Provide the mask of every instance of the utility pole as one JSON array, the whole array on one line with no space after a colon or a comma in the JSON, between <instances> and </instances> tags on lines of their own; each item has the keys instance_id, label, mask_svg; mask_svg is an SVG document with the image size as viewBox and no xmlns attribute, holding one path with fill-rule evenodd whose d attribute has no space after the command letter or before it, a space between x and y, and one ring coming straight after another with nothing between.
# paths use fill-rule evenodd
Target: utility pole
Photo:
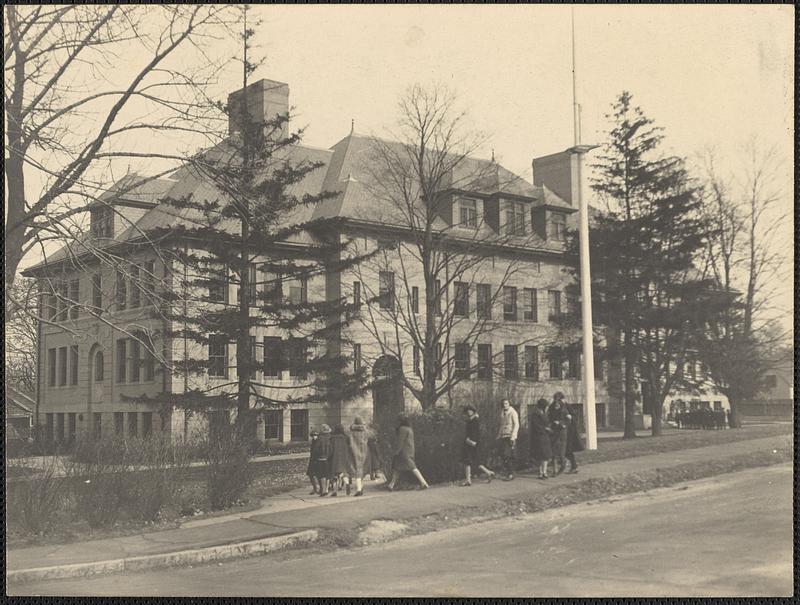
<instances>
[{"instance_id":1,"label":"utility pole","mask_svg":"<svg viewBox=\"0 0 800 605\"><path fill-rule=\"evenodd\" d=\"M574 146L568 151L575 156L577 188L573 195L579 208L579 240L581 307L583 355L583 400L584 422L586 434L586 446L588 450L597 450L596 412L594 370L594 358L590 268L588 214L588 200L583 194L583 156L597 145L581 145L580 110L577 95L574 6L571 13L572 39L573 121L574 135Z\"/></svg>"}]
</instances>

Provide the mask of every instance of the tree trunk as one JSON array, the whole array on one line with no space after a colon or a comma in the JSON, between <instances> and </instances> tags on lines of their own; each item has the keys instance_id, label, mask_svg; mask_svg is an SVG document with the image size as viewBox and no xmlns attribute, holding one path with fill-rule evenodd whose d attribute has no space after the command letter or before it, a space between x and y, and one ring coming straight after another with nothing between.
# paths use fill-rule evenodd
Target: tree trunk
<instances>
[{"instance_id":1,"label":"tree trunk","mask_svg":"<svg viewBox=\"0 0 800 605\"><path fill-rule=\"evenodd\" d=\"M737 409L739 402L729 397L730 410L729 423L729 427L732 429L737 428L741 428L741 417Z\"/></svg>"},{"instance_id":2,"label":"tree trunk","mask_svg":"<svg viewBox=\"0 0 800 605\"><path fill-rule=\"evenodd\" d=\"M636 438L634 417L636 412L635 393L635 357L632 351L632 339L630 333L626 330L624 334L624 408L624 432L623 439Z\"/></svg>"},{"instance_id":3,"label":"tree trunk","mask_svg":"<svg viewBox=\"0 0 800 605\"><path fill-rule=\"evenodd\" d=\"M651 423L651 432L652 436L658 436L662 435L662 425L663 403L659 402L653 402L652 418Z\"/></svg>"}]
</instances>

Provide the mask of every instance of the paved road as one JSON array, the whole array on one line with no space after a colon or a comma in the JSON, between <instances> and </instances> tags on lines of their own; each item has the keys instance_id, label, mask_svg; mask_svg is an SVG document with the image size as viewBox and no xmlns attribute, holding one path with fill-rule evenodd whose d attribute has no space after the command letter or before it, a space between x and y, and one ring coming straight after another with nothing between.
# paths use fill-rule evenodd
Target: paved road
<instances>
[{"instance_id":1,"label":"paved road","mask_svg":"<svg viewBox=\"0 0 800 605\"><path fill-rule=\"evenodd\" d=\"M385 596L782 596L792 595L792 469L789 464L731 474L660 490L424 535L359 549L289 559L253 558L217 565L83 579L52 581L9 588L9 594L52 595Z\"/></svg>"}]
</instances>

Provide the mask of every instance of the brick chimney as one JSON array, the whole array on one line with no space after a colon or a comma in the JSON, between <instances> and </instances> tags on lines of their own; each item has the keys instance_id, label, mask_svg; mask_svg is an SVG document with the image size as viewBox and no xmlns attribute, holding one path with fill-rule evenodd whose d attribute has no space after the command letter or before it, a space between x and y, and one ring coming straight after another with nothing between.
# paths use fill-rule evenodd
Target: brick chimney
<instances>
[{"instance_id":1,"label":"brick chimney","mask_svg":"<svg viewBox=\"0 0 800 605\"><path fill-rule=\"evenodd\" d=\"M229 134L233 134L239 130L237 114L241 96L246 92L248 111L250 116L257 121L263 121L271 119L278 115L288 115L289 109L289 84L266 79L262 79L249 85L244 89L237 90L228 96L228 106L231 111L229 118ZM288 136L288 121L283 124L280 136L284 137Z\"/></svg>"},{"instance_id":2,"label":"brick chimney","mask_svg":"<svg viewBox=\"0 0 800 605\"><path fill-rule=\"evenodd\" d=\"M533 159L532 166L534 185L539 186L544 185L568 203L574 206L573 201L577 195L578 180L577 167L577 155L565 151Z\"/></svg>"}]
</instances>

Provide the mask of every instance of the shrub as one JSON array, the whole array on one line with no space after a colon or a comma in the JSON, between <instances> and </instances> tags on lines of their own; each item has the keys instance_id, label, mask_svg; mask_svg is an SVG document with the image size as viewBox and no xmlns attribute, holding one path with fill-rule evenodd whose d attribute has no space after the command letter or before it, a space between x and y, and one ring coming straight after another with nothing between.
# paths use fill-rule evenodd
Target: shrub
<instances>
[{"instance_id":1,"label":"shrub","mask_svg":"<svg viewBox=\"0 0 800 605\"><path fill-rule=\"evenodd\" d=\"M226 427L211 434L206 440L203 448L206 467L207 490L209 504L212 509L221 509L230 507L241 500L253 479L253 471L249 464L250 459L249 448L249 440L238 437L232 427Z\"/></svg>"},{"instance_id":2,"label":"shrub","mask_svg":"<svg viewBox=\"0 0 800 605\"><path fill-rule=\"evenodd\" d=\"M27 532L37 535L47 534L59 521L59 512L63 511L70 498L66 484L59 472L60 466L59 459L53 456L24 460L12 462L8 466L10 476L25 476L7 484L7 518L10 523L19 525ZM18 472L10 471L18 467Z\"/></svg>"}]
</instances>

